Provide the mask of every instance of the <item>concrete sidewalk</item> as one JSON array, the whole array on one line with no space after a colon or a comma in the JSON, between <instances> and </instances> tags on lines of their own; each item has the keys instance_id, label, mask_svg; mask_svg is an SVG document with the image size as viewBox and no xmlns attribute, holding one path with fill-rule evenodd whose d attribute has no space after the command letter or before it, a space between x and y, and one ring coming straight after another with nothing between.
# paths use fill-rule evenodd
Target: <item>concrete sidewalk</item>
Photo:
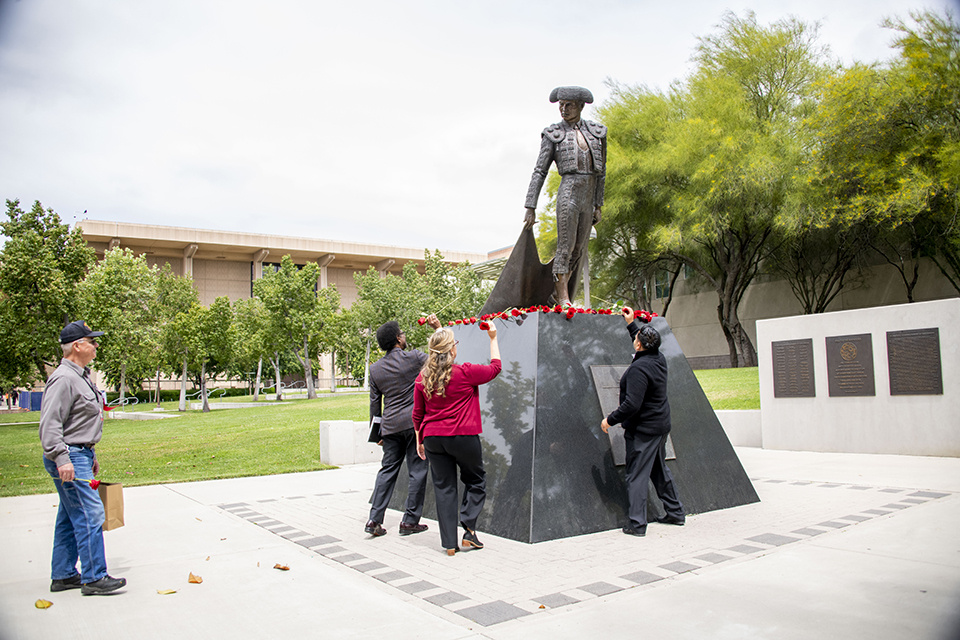
<instances>
[{"instance_id":1,"label":"concrete sidewalk","mask_svg":"<svg viewBox=\"0 0 960 640\"><path fill-rule=\"evenodd\" d=\"M738 453L762 500L757 504L689 517L684 528L651 524L644 539L613 531L530 545L481 534L486 549L445 556L434 521L423 535L398 537L399 512L387 512L388 535L374 540L362 532L377 465L358 465L331 471L126 489L126 527L105 534L110 573L128 579L128 588L109 597L84 597L77 591L49 593L49 565L56 494L0 499L0 534L5 542L0 565L0 638L240 638L259 637L494 638L668 637L673 638L954 638L960 628L960 459L771 451L739 447ZM55 603L45 611L33 607L39 597ZM203 584L187 584L191 572L203 578Z\"/></svg>"}]
</instances>

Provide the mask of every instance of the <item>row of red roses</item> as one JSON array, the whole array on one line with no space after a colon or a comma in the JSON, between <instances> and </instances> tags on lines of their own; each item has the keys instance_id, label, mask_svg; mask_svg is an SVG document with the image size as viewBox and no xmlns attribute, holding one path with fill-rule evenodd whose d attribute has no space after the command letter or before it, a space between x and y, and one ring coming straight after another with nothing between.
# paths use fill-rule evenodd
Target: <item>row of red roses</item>
<instances>
[{"instance_id":1,"label":"row of red roses","mask_svg":"<svg viewBox=\"0 0 960 640\"><path fill-rule=\"evenodd\" d=\"M572 307L564 307L558 304L552 307L546 305L532 306L525 309L513 308L499 313L485 314L479 317L465 318L448 322L448 326L475 324L479 323L479 328L485 331L490 329L489 321L496 319L509 320L513 318L518 318L522 321L530 313L550 313L565 314L568 321L578 314L609 315L614 315L615 311L611 309L595 309ZM638 310L634 313L636 318L645 323L649 322L659 314L642 310ZM418 320L418 324L423 325L426 321L426 317L422 317ZM625 307L621 312L626 313L629 309Z\"/></svg>"}]
</instances>

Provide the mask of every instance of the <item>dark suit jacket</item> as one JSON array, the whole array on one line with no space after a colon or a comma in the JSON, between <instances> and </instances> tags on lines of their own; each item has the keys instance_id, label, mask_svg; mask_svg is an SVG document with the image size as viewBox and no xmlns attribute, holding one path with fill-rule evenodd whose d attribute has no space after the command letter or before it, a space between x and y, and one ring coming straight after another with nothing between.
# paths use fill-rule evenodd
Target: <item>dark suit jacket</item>
<instances>
[{"instance_id":1,"label":"dark suit jacket","mask_svg":"<svg viewBox=\"0 0 960 640\"><path fill-rule=\"evenodd\" d=\"M398 347L394 348L370 367L370 419L381 417L381 435L389 435L413 428L412 418L414 382L428 356L419 350L404 351Z\"/></svg>"}]
</instances>

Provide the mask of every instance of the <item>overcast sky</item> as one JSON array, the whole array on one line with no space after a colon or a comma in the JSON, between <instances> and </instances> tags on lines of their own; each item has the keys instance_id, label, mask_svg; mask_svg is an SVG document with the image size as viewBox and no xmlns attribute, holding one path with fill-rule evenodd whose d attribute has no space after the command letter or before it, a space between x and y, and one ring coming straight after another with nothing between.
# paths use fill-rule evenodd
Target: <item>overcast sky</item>
<instances>
[{"instance_id":1,"label":"overcast sky","mask_svg":"<svg viewBox=\"0 0 960 640\"><path fill-rule=\"evenodd\" d=\"M742 16L751 8L764 25L789 15L822 23L821 39L843 63L890 58L892 33L878 25L885 16L907 16L911 9L955 7L954 0L783 0L666 2L649 0L540 1L370 0L366 2L166 0L157 3L110 0L0 0L0 196L30 206L37 198L71 224L83 218L277 234L394 245L485 252L514 243L521 229L524 196L538 150L540 130L560 117L547 97L554 86L574 84L589 87L600 104L609 96L604 80L663 88L687 75L697 36L711 34L727 8Z\"/></svg>"}]
</instances>

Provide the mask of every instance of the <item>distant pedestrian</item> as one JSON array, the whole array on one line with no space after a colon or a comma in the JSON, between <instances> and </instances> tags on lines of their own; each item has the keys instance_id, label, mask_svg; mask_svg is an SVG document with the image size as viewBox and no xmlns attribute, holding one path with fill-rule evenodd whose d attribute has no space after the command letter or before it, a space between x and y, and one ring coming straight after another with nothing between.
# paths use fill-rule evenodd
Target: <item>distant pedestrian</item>
<instances>
[{"instance_id":1,"label":"distant pedestrian","mask_svg":"<svg viewBox=\"0 0 960 640\"><path fill-rule=\"evenodd\" d=\"M39 433L43 448L44 466L54 481L60 500L55 526L50 591L56 592L79 588L84 596L110 593L125 586L127 580L108 576L103 539L104 508L98 493L90 484L100 470L94 447L102 437L104 404L102 395L90 379L89 363L96 357L98 345L97 338L105 334L93 330L82 321L69 323L61 332L60 340L64 356L60 365L47 380L42 399ZM79 558L81 573L75 568Z\"/></svg>"}]
</instances>

